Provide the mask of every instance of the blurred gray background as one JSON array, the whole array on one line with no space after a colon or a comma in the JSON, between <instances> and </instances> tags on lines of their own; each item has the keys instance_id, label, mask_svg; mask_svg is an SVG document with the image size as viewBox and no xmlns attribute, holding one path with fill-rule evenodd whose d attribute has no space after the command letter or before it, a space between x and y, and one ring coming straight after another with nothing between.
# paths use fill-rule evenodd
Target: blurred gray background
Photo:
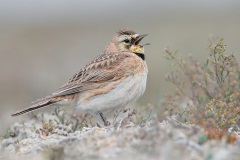
<instances>
[{"instance_id":1,"label":"blurred gray background","mask_svg":"<svg viewBox=\"0 0 240 160\"><path fill-rule=\"evenodd\" d=\"M90 1L72 0L65 1L57 0L43 0L39 1L25 0L0 0L0 7L0 104L0 134L6 133L6 129L12 122L19 121L27 117L26 115L15 118L10 117L11 113L30 105L30 102L47 95L61 86L76 72L95 56L101 53L105 46L112 38L116 31L123 28L127 28L132 29L139 33L149 33L148 37L143 40L152 44L145 48L146 55L149 68L149 75L147 89L144 95L139 102L142 106L150 103L155 105L160 102L163 95L170 92L171 88L165 80L165 76L170 70L170 65L168 61L163 58L163 48L170 47L174 52L175 50L184 55L193 54L195 58L204 59L207 53L206 48L208 44L208 39L211 34L225 38L225 41L228 45L228 53L235 52L239 60L240 46L240 0L180 0L153 0L151 1L131 0L112 1L108 0Z\"/></svg>"}]
</instances>

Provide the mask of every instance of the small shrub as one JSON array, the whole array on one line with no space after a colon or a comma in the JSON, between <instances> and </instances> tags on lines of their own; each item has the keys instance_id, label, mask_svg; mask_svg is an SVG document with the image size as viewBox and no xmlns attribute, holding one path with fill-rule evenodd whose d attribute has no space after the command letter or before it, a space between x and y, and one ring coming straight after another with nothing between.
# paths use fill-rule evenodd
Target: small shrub
<instances>
[{"instance_id":1,"label":"small shrub","mask_svg":"<svg viewBox=\"0 0 240 160\"><path fill-rule=\"evenodd\" d=\"M220 139L224 136L226 136L229 143L236 141L236 135L234 131L236 131L240 125L240 96L239 92L240 88L240 73L239 64L234 54L227 55L225 54L226 46L223 42L222 38L215 43L211 40L208 50L210 53L202 64L191 56L186 60L180 57L177 52L173 53L168 49L164 51L167 59L169 60L177 67L176 72L167 75L166 80L172 83L176 88L175 93L165 97L162 104L165 109L165 113L170 116L177 115L178 120L185 123L199 125L205 129L204 131L208 136L209 139Z\"/></svg>"}]
</instances>

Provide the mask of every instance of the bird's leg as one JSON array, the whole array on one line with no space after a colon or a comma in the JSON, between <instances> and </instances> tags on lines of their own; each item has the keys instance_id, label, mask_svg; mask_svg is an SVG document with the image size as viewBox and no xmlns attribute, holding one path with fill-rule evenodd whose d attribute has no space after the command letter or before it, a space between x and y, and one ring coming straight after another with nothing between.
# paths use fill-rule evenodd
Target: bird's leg
<instances>
[{"instance_id":1,"label":"bird's leg","mask_svg":"<svg viewBox=\"0 0 240 160\"><path fill-rule=\"evenodd\" d=\"M99 114L101 118L104 123L105 126L110 126L110 122L108 121L107 120L104 116L102 112L99 112Z\"/></svg>"}]
</instances>

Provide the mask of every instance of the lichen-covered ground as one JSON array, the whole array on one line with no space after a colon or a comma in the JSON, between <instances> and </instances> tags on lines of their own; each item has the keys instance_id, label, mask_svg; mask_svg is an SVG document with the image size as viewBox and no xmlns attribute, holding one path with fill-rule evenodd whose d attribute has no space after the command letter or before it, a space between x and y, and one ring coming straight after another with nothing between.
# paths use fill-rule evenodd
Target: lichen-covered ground
<instances>
[{"instance_id":1,"label":"lichen-covered ground","mask_svg":"<svg viewBox=\"0 0 240 160\"><path fill-rule=\"evenodd\" d=\"M147 119L143 119L140 123L136 123L128 117L121 119L113 125L106 127L81 127L81 129L75 129L73 123L60 123L59 116L45 114L44 116L47 123L42 121L37 118L33 118L26 122L16 123L11 127L6 135L1 138L0 153L0 159L16 159L20 160L24 159L39 160L66 160L89 159L109 159L126 160L130 159L147 160L151 159L172 160L240 160L240 138L233 144L227 144L223 138L221 141L211 140L207 140L207 137L203 134L201 128L182 124L171 118L161 121L160 121L153 117Z\"/></svg>"}]
</instances>

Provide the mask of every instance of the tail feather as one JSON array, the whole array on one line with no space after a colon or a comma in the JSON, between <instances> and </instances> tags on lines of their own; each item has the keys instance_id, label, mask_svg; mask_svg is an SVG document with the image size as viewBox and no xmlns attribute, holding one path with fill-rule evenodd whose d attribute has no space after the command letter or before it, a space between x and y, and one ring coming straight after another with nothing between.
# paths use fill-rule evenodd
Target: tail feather
<instances>
[{"instance_id":1,"label":"tail feather","mask_svg":"<svg viewBox=\"0 0 240 160\"><path fill-rule=\"evenodd\" d=\"M23 110L17 112L11 115L12 116L16 116L30 112L31 112L38 109L42 108L54 103L61 101L61 99L48 99L48 100L37 102L39 103L34 104L31 106Z\"/></svg>"}]
</instances>

